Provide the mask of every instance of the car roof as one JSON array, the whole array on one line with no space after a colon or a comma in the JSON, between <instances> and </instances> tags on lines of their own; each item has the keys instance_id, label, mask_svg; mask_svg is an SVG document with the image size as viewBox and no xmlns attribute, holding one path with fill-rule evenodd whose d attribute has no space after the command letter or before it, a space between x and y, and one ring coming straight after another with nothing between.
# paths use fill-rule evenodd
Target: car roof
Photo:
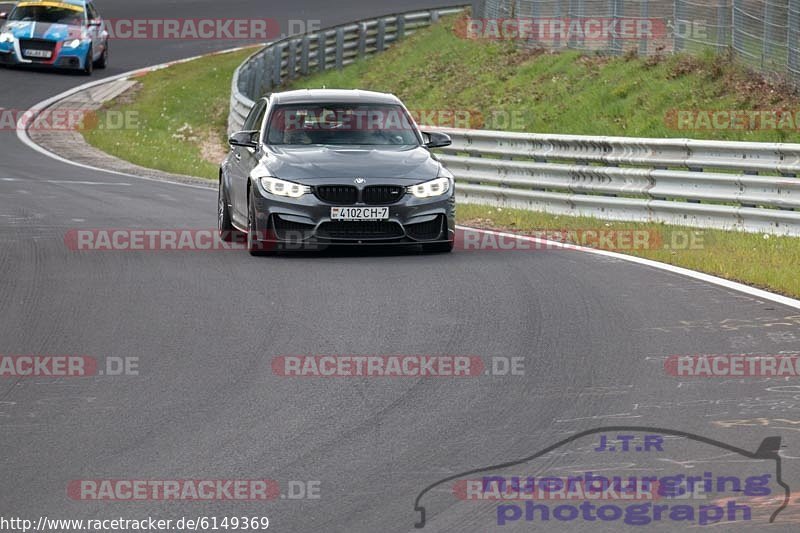
<instances>
[{"instance_id":1,"label":"car roof","mask_svg":"<svg viewBox=\"0 0 800 533\"><path fill-rule=\"evenodd\" d=\"M401 104L400 100L392 94L361 90L323 89L303 89L297 90L272 93L270 97L274 104L338 103L367 103L390 104Z\"/></svg>"},{"instance_id":2,"label":"car roof","mask_svg":"<svg viewBox=\"0 0 800 533\"><path fill-rule=\"evenodd\" d=\"M22 0L17 4L25 4L29 5L42 3L40 4L48 5L67 4L82 7L84 7L88 4L92 3L92 0Z\"/></svg>"}]
</instances>

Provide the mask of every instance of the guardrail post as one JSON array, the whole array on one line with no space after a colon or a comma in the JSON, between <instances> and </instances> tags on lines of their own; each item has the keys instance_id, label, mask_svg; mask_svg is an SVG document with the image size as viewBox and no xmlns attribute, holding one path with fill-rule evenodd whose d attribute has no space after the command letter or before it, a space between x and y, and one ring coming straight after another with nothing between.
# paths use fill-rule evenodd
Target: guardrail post
<instances>
[{"instance_id":1,"label":"guardrail post","mask_svg":"<svg viewBox=\"0 0 800 533\"><path fill-rule=\"evenodd\" d=\"M440 15L439 11L437 10L432 10L430 13L430 22L431 24L435 24L439 21ZM473 14L473 19L475 16L473 12Z\"/></svg>"},{"instance_id":2,"label":"guardrail post","mask_svg":"<svg viewBox=\"0 0 800 533\"><path fill-rule=\"evenodd\" d=\"M261 59L260 68L262 72L263 86L262 90L262 94L270 92L273 86L272 79L272 55L264 54Z\"/></svg>"},{"instance_id":3,"label":"guardrail post","mask_svg":"<svg viewBox=\"0 0 800 533\"><path fill-rule=\"evenodd\" d=\"M344 30L343 26L336 29L336 50L335 54L336 60L336 69L342 69L343 65Z\"/></svg>"},{"instance_id":4,"label":"guardrail post","mask_svg":"<svg viewBox=\"0 0 800 533\"><path fill-rule=\"evenodd\" d=\"M248 95L248 93L251 89L252 76L246 72L250 69L248 65L244 65L239 72L239 76L237 82L237 89L243 94Z\"/></svg>"},{"instance_id":5,"label":"guardrail post","mask_svg":"<svg viewBox=\"0 0 800 533\"><path fill-rule=\"evenodd\" d=\"M396 40L401 40L405 35L405 15L398 15L396 19Z\"/></svg>"},{"instance_id":6,"label":"guardrail post","mask_svg":"<svg viewBox=\"0 0 800 533\"><path fill-rule=\"evenodd\" d=\"M756 204L739 202L742 207L755 208L758 206ZM751 175L756 176L760 174L756 171L747 171L747 170L742 173L745 175Z\"/></svg>"},{"instance_id":7,"label":"guardrail post","mask_svg":"<svg viewBox=\"0 0 800 533\"><path fill-rule=\"evenodd\" d=\"M326 64L327 60L326 56L327 40L327 36L326 32L321 32L318 36L317 58L318 66L318 71L322 72L326 70Z\"/></svg>"},{"instance_id":8,"label":"guardrail post","mask_svg":"<svg viewBox=\"0 0 800 533\"><path fill-rule=\"evenodd\" d=\"M273 47L272 66L272 84L276 87L281 85L282 77L281 71L282 67L283 44L278 44Z\"/></svg>"},{"instance_id":9,"label":"guardrail post","mask_svg":"<svg viewBox=\"0 0 800 533\"><path fill-rule=\"evenodd\" d=\"M297 44L297 39L292 39L289 43L288 51L287 70L287 76L290 80L296 77L296 66Z\"/></svg>"},{"instance_id":10,"label":"guardrail post","mask_svg":"<svg viewBox=\"0 0 800 533\"><path fill-rule=\"evenodd\" d=\"M367 32L367 28L366 24L362 22L363 23L359 23L358 30L359 34L358 41L358 58L363 59L366 55L366 46Z\"/></svg>"},{"instance_id":11,"label":"guardrail post","mask_svg":"<svg viewBox=\"0 0 800 533\"><path fill-rule=\"evenodd\" d=\"M246 95L247 93L246 85L247 81L243 75L244 72L249 68L249 64L245 63L240 66L239 69L238 76L236 80L236 89L237 91Z\"/></svg>"},{"instance_id":12,"label":"guardrail post","mask_svg":"<svg viewBox=\"0 0 800 533\"><path fill-rule=\"evenodd\" d=\"M266 59L265 55L261 57L261 61L258 63L259 67L255 68L255 72L251 72L250 75L257 79L251 95L250 99L253 100L260 97L263 93L264 82L264 78L269 78L269 73L265 71L263 67L265 59Z\"/></svg>"},{"instance_id":13,"label":"guardrail post","mask_svg":"<svg viewBox=\"0 0 800 533\"><path fill-rule=\"evenodd\" d=\"M263 69L257 69L253 77L255 81L251 98L254 100L260 97L263 93L263 85L264 73Z\"/></svg>"},{"instance_id":14,"label":"guardrail post","mask_svg":"<svg viewBox=\"0 0 800 533\"><path fill-rule=\"evenodd\" d=\"M248 69L240 71L240 81L239 79L240 87L244 85L245 89L244 94L249 95L255 94L255 77L253 74L252 69L248 68Z\"/></svg>"},{"instance_id":15,"label":"guardrail post","mask_svg":"<svg viewBox=\"0 0 800 533\"><path fill-rule=\"evenodd\" d=\"M385 43L386 23L385 19L381 18L378 22L378 26L376 38L376 48L377 52L382 52L385 47Z\"/></svg>"},{"instance_id":16,"label":"guardrail post","mask_svg":"<svg viewBox=\"0 0 800 533\"><path fill-rule=\"evenodd\" d=\"M666 197L653 195L650 190L655 183L655 180L651 174L649 177L650 183L650 187L648 188L647 195L649 195L652 200L666 201L667 199ZM654 165L652 170L669 170L669 167L664 166Z\"/></svg>"},{"instance_id":17,"label":"guardrail post","mask_svg":"<svg viewBox=\"0 0 800 533\"><path fill-rule=\"evenodd\" d=\"M306 35L302 38L301 49L301 56L300 71L303 76L307 75L309 71L309 58L310 40L308 35Z\"/></svg>"}]
</instances>

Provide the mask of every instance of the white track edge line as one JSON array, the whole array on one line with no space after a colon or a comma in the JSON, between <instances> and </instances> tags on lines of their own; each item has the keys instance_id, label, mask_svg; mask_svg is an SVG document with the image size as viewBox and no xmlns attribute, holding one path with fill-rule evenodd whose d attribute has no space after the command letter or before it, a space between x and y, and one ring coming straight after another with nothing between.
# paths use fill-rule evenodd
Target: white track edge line
<instances>
[{"instance_id":1,"label":"white track edge line","mask_svg":"<svg viewBox=\"0 0 800 533\"><path fill-rule=\"evenodd\" d=\"M559 248L584 252L624 260L681 275L750 295L754 297L788 306L800 310L800 300L795 299L715 276L653 260L609 251L590 248L533 237L518 235L490 230L472 228L458 225L457 228L485 233L506 238L510 238L542 244L555 248Z\"/></svg>"},{"instance_id":2,"label":"white track edge line","mask_svg":"<svg viewBox=\"0 0 800 533\"><path fill-rule=\"evenodd\" d=\"M93 171L156 182L167 183L199 189L213 189L213 182L209 180L209 186L184 183L176 181L147 177L114 170L106 169L72 161L58 155L35 143L30 137L24 124L27 117L32 117L31 124L41 112L60 101L65 99L77 93L97 86L163 69L175 65L213 56L235 52L249 48L253 48L261 45L255 44L218 51L164 63L149 67L140 68L120 74L104 78L77 86L40 102L28 109L19 120L16 127L17 138L24 144L35 151L62 163Z\"/></svg>"}]
</instances>

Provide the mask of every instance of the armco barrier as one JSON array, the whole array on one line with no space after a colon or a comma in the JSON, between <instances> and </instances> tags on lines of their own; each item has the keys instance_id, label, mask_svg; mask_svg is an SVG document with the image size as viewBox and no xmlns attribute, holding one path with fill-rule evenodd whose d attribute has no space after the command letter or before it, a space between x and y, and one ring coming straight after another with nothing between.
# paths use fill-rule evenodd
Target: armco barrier
<instances>
[{"instance_id":1,"label":"armco barrier","mask_svg":"<svg viewBox=\"0 0 800 533\"><path fill-rule=\"evenodd\" d=\"M593 216L606 219L655 222L800 236L800 144L782 144L537 134L444 129L453 139L453 146L442 150L441 160L456 176L459 201L542 211L557 214ZM229 125L229 133L240 129L255 99L279 86L286 80L315 71L341 67L361 58L381 51L391 42L462 8L450 8L394 15L350 24L273 43L251 56L238 68L233 77Z\"/></svg>"},{"instance_id":2,"label":"armco barrier","mask_svg":"<svg viewBox=\"0 0 800 533\"><path fill-rule=\"evenodd\" d=\"M240 129L255 99L278 87L285 81L300 76L333 68L341 68L359 59L382 51L395 41L435 22L442 16L463 11L463 6L405 13L352 23L309 34L287 38L270 44L247 59L235 72L232 83L229 123L229 133Z\"/></svg>"},{"instance_id":3,"label":"armco barrier","mask_svg":"<svg viewBox=\"0 0 800 533\"><path fill-rule=\"evenodd\" d=\"M691 226L719 228L800 236L800 149L800 144L783 144L636 138L514 133L493 131L442 129L453 137L453 144L442 151L441 160L456 176L459 201L542 211L557 214L591 216L607 219L662 222Z\"/></svg>"}]
</instances>

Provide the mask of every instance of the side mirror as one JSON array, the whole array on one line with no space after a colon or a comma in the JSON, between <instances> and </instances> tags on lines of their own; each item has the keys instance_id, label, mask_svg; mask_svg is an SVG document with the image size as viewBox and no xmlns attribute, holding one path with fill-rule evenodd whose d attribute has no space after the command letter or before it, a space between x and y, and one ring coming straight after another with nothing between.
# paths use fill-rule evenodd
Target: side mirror
<instances>
[{"instance_id":1,"label":"side mirror","mask_svg":"<svg viewBox=\"0 0 800 533\"><path fill-rule=\"evenodd\" d=\"M93 20L89 20L88 25L90 27L98 27L102 26L102 20L99 20L95 19Z\"/></svg>"},{"instance_id":2,"label":"side mirror","mask_svg":"<svg viewBox=\"0 0 800 533\"><path fill-rule=\"evenodd\" d=\"M422 132L428 139L424 146L430 149L436 148L440 148L450 146L452 142L451 138L447 134L436 132Z\"/></svg>"},{"instance_id":3,"label":"side mirror","mask_svg":"<svg viewBox=\"0 0 800 533\"><path fill-rule=\"evenodd\" d=\"M232 146L237 146L256 149L258 146L257 138L258 138L259 131L240 131L233 134L229 139L229 144Z\"/></svg>"},{"instance_id":4,"label":"side mirror","mask_svg":"<svg viewBox=\"0 0 800 533\"><path fill-rule=\"evenodd\" d=\"M0 20L7 20L8 18L8 13L6 12L0 12Z\"/></svg>"}]
</instances>

